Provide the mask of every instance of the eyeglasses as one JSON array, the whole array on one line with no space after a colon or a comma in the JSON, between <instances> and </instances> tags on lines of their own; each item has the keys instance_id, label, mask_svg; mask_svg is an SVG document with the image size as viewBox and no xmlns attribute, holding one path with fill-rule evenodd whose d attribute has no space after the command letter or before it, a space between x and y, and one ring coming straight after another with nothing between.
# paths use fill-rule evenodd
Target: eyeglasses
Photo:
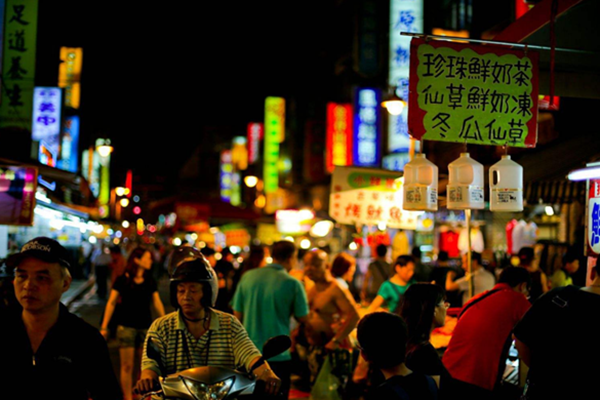
<instances>
[{"instance_id":1,"label":"eyeglasses","mask_svg":"<svg viewBox=\"0 0 600 400\"><path fill-rule=\"evenodd\" d=\"M436 306L443 307L446 309L448 309L450 305L450 303L448 302L441 302Z\"/></svg>"}]
</instances>

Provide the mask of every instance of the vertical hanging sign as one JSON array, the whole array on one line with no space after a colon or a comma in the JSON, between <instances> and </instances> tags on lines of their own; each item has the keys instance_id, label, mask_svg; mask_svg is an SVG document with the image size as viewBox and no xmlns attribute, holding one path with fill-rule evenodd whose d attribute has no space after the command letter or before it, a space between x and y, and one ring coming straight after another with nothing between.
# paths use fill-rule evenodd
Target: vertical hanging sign
<instances>
[{"instance_id":1,"label":"vertical hanging sign","mask_svg":"<svg viewBox=\"0 0 600 400\"><path fill-rule=\"evenodd\" d=\"M260 140L262 140L264 134L263 131L263 123L249 123L247 127L247 140L248 156L248 160L249 164L253 164L258 160L259 156Z\"/></svg>"},{"instance_id":2,"label":"vertical hanging sign","mask_svg":"<svg viewBox=\"0 0 600 400\"><path fill-rule=\"evenodd\" d=\"M277 97L267 97L265 102L264 145L264 169L263 173L264 185L264 189L265 193L272 193L277 190L279 183L278 163L279 159L280 143L284 140L285 118L285 99Z\"/></svg>"},{"instance_id":3,"label":"vertical hanging sign","mask_svg":"<svg viewBox=\"0 0 600 400\"><path fill-rule=\"evenodd\" d=\"M78 171L78 154L79 132L79 116L70 116L65 119L62 133L61 144L61 152L58 167L62 169L75 173Z\"/></svg>"},{"instance_id":4,"label":"vertical hanging sign","mask_svg":"<svg viewBox=\"0 0 600 400\"><path fill-rule=\"evenodd\" d=\"M328 172L332 173L335 166L345 166L352 165L352 106L348 104L327 103L327 122L326 145L326 167Z\"/></svg>"},{"instance_id":5,"label":"vertical hanging sign","mask_svg":"<svg viewBox=\"0 0 600 400\"><path fill-rule=\"evenodd\" d=\"M78 109L80 104L80 85L82 66L82 48L75 48L61 47L60 51L59 80L58 78L59 87L65 88L65 106L71 108Z\"/></svg>"},{"instance_id":6,"label":"vertical hanging sign","mask_svg":"<svg viewBox=\"0 0 600 400\"><path fill-rule=\"evenodd\" d=\"M38 2L37 0L6 0L2 68L2 96L0 106L0 128L13 127L31 130L35 68Z\"/></svg>"},{"instance_id":7,"label":"vertical hanging sign","mask_svg":"<svg viewBox=\"0 0 600 400\"><path fill-rule=\"evenodd\" d=\"M231 202L232 190L233 169L232 158L232 154L230 150L226 150L221 152L220 163L220 196L223 201L227 202Z\"/></svg>"},{"instance_id":8,"label":"vertical hanging sign","mask_svg":"<svg viewBox=\"0 0 600 400\"><path fill-rule=\"evenodd\" d=\"M379 105L381 101L381 90L374 88L358 88L355 93L354 121L353 126L353 165L365 167L379 167L380 159L380 124Z\"/></svg>"},{"instance_id":9,"label":"vertical hanging sign","mask_svg":"<svg viewBox=\"0 0 600 400\"><path fill-rule=\"evenodd\" d=\"M389 86L397 89L395 93L406 101L408 97L408 87L410 64L410 37L400 35L401 32L420 33L424 30L423 8L423 0L390 0L389 57ZM404 107L403 112L399 115L389 115L388 132L388 151L394 153L400 152L406 154L410 146L407 121L408 117L408 107Z\"/></svg>"},{"instance_id":10,"label":"vertical hanging sign","mask_svg":"<svg viewBox=\"0 0 600 400\"><path fill-rule=\"evenodd\" d=\"M36 87L34 90L33 109L32 132L32 140L39 143L39 160L42 164L56 167L59 156L62 97L62 92L60 88L50 87Z\"/></svg>"}]
</instances>

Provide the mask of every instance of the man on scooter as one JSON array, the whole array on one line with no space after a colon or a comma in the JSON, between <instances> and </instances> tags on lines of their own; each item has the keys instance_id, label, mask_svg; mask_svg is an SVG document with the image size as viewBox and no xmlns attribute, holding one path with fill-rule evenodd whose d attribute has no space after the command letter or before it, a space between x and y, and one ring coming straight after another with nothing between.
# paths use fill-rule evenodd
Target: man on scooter
<instances>
[{"instance_id":1,"label":"man on scooter","mask_svg":"<svg viewBox=\"0 0 600 400\"><path fill-rule=\"evenodd\" d=\"M216 366L234 369L242 365L249 371L262 356L250 339L242 324L232 315L213 309L218 294L218 283L215 272L201 253L195 248L184 246L175 250L169 264L171 301L176 311L154 321L148 331L143 353L141 378L135 387L138 393L147 393L154 388L161 371L156 361L147 357L148 338L151 338L158 348L164 368L163 374L171 374L191 368L203 366ZM267 394L274 395L278 393L281 382L266 362L253 370L257 379L265 382L265 390Z\"/></svg>"}]
</instances>

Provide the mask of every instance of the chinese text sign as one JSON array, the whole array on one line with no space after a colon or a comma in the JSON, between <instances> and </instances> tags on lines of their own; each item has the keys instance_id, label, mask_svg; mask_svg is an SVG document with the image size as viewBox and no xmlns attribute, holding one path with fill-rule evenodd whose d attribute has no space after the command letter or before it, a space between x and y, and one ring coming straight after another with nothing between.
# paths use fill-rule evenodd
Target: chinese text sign
<instances>
[{"instance_id":1,"label":"chinese text sign","mask_svg":"<svg viewBox=\"0 0 600 400\"><path fill-rule=\"evenodd\" d=\"M334 166L344 166L352 164L352 106L348 104L327 103L327 126L326 149L326 166L329 173L333 172Z\"/></svg>"},{"instance_id":2,"label":"chinese text sign","mask_svg":"<svg viewBox=\"0 0 600 400\"><path fill-rule=\"evenodd\" d=\"M588 207L587 235L588 243L588 248L587 255L597 257L600 253L600 180L589 180Z\"/></svg>"},{"instance_id":3,"label":"chinese text sign","mask_svg":"<svg viewBox=\"0 0 600 400\"><path fill-rule=\"evenodd\" d=\"M59 77L58 82L60 87L65 89L65 106L78 109L80 104L80 85L82 66L82 48L75 48L61 47L60 52Z\"/></svg>"},{"instance_id":4,"label":"chinese text sign","mask_svg":"<svg viewBox=\"0 0 600 400\"><path fill-rule=\"evenodd\" d=\"M62 92L60 88L48 87L38 87L34 88L33 107L32 134L32 140L39 142L39 161L43 164L55 167L57 166L57 160L59 156L61 119L62 97Z\"/></svg>"},{"instance_id":5,"label":"chinese text sign","mask_svg":"<svg viewBox=\"0 0 600 400\"><path fill-rule=\"evenodd\" d=\"M383 222L390 228L415 229L419 213L410 212L402 210L402 199L403 195L401 174L373 169L346 167L336 167L333 174L330 201L329 215L338 223L355 225L353 224L376 225Z\"/></svg>"},{"instance_id":6,"label":"chinese text sign","mask_svg":"<svg viewBox=\"0 0 600 400\"><path fill-rule=\"evenodd\" d=\"M505 145L517 147L534 147L537 139L538 81L538 53L501 49L495 47L470 45L420 39L413 39L411 43L411 72L409 102L409 130L412 137L419 139L490 145Z\"/></svg>"},{"instance_id":7,"label":"chinese text sign","mask_svg":"<svg viewBox=\"0 0 600 400\"><path fill-rule=\"evenodd\" d=\"M248 158L248 162L251 164L255 163L259 158L259 154L260 140L262 140L263 134L263 123L249 123L247 127L247 136Z\"/></svg>"},{"instance_id":8,"label":"chinese text sign","mask_svg":"<svg viewBox=\"0 0 600 400\"><path fill-rule=\"evenodd\" d=\"M264 186L265 193L272 193L277 190L279 183L279 174L278 167L280 144L284 137L285 121L285 99L277 97L267 97L265 103L264 144L264 168L263 172Z\"/></svg>"},{"instance_id":9,"label":"chinese text sign","mask_svg":"<svg viewBox=\"0 0 600 400\"><path fill-rule=\"evenodd\" d=\"M227 202L231 202L232 188L233 170L232 155L230 150L226 150L221 152L220 165L220 196L223 201Z\"/></svg>"},{"instance_id":10,"label":"chinese text sign","mask_svg":"<svg viewBox=\"0 0 600 400\"><path fill-rule=\"evenodd\" d=\"M364 167L378 167L380 160L380 112L381 90L372 88L358 88L355 93L355 100L353 130L353 165Z\"/></svg>"},{"instance_id":11,"label":"chinese text sign","mask_svg":"<svg viewBox=\"0 0 600 400\"><path fill-rule=\"evenodd\" d=\"M33 94L34 86L38 4L37 0L6 0L2 69L2 96L0 106L0 127L14 127L31 130L31 120L33 104Z\"/></svg>"}]
</instances>

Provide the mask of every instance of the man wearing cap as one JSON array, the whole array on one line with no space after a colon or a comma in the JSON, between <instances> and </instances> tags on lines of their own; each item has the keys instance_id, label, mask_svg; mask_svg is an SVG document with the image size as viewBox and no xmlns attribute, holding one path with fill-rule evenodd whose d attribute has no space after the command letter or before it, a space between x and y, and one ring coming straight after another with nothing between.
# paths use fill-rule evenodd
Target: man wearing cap
<instances>
[{"instance_id":1,"label":"man wearing cap","mask_svg":"<svg viewBox=\"0 0 600 400\"><path fill-rule=\"evenodd\" d=\"M114 373L105 340L96 329L68 311L60 302L61 295L70 287L71 279L66 249L53 239L39 236L25 244L21 251L7 259L7 265L15 270L14 286L16 298L23 309L7 315L2 322L0 341L3 345L0 350L0 382L4 383L2 390L6 398L37 399L46 397L68 399L120 400L123 396Z\"/></svg>"}]
</instances>

